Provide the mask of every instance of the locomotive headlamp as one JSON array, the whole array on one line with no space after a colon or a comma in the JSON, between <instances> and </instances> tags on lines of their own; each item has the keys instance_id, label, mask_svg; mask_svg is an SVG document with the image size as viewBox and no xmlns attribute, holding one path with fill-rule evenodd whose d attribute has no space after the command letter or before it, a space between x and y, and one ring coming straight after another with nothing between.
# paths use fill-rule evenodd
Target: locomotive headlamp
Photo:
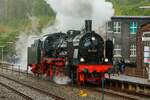
<instances>
[{"instance_id":1,"label":"locomotive headlamp","mask_svg":"<svg viewBox=\"0 0 150 100\"><path fill-rule=\"evenodd\" d=\"M80 58L80 62L84 62L85 61L84 58Z\"/></svg>"},{"instance_id":2,"label":"locomotive headlamp","mask_svg":"<svg viewBox=\"0 0 150 100\"><path fill-rule=\"evenodd\" d=\"M104 61L107 62L108 62L108 59L106 57Z\"/></svg>"},{"instance_id":3,"label":"locomotive headlamp","mask_svg":"<svg viewBox=\"0 0 150 100\"><path fill-rule=\"evenodd\" d=\"M95 39L95 37L90 38L94 41Z\"/></svg>"}]
</instances>

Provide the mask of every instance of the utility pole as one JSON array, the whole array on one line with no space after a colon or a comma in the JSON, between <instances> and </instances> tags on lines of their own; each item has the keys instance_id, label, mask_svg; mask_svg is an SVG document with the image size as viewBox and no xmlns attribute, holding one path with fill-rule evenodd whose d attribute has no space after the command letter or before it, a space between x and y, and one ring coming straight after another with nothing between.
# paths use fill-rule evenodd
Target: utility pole
<instances>
[{"instance_id":1,"label":"utility pole","mask_svg":"<svg viewBox=\"0 0 150 100\"><path fill-rule=\"evenodd\" d=\"M3 51L4 46L0 46L1 50L1 60L3 63L3 55L4 49Z\"/></svg>"}]
</instances>

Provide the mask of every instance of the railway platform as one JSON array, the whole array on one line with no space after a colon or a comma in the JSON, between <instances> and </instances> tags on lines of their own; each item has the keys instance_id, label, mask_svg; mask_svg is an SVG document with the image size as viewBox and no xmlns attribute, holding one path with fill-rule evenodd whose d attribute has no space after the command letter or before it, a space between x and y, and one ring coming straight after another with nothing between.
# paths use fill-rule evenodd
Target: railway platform
<instances>
[{"instance_id":1,"label":"railway platform","mask_svg":"<svg viewBox=\"0 0 150 100\"><path fill-rule=\"evenodd\" d=\"M128 82L133 83L146 85L150 85L150 80L143 78L136 77L124 75L125 74L116 75L115 73L114 77L112 74L110 77L111 80L114 80ZM109 78L107 75L106 78Z\"/></svg>"},{"instance_id":2,"label":"railway platform","mask_svg":"<svg viewBox=\"0 0 150 100\"><path fill-rule=\"evenodd\" d=\"M106 85L107 89L108 87L112 89L120 91L121 89L121 91L134 94L139 95L150 97L150 81L148 79L142 78L137 77L129 76L122 74L118 75L116 73L113 77L113 75L110 76L110 78L109 80L109 76L106 76L107 87Z\"/></svg>"}]
</instances>

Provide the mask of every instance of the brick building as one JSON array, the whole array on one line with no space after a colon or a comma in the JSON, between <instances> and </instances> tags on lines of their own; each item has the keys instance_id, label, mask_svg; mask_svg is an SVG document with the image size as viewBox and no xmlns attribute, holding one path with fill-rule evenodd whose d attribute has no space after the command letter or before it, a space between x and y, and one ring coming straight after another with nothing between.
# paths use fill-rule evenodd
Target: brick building
<instances>
[{"instance_id":1,"label":"brick building","mask_svg":"<svg viewBox=\"0 0 150 100\"><path fill-rule=\"evenodd\" d=\"M149 81L150 79L150 20L149 22L144 24L139 27L136 37L136 49L137 53L136 51L137 56L136 58L137 64L136 62L137 66L136 72L142 70L143 70L142 76L143 75L145 77L149 76L148 77Z\"/></svg>"},{"instance_id":2,"label":"brick building","mask_svg":"<svg viewBox=\"0 0 150 100\"><path fill-rule=\"evenodd\" d=\"M150 16L116 16L112 17L110 22L108 22L107 29L107 38L111 39L112 41L113 39L114 45L114 60L118 60L123 59L127 62L136 62L136 34L138 30L139 27L144 24L148 22L150 22Z\"/></svg>"}]
</instances>

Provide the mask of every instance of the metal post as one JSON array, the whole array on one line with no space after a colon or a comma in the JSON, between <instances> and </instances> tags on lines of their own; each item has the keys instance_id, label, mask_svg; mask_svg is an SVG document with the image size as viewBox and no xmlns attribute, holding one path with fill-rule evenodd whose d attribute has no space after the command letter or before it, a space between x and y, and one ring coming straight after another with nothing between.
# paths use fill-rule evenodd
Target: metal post
<instances>
[{"instance_id":1,"label":"metal post","mask_svg":"<svg viewBox=\"0 0 150 100\"><path fill-rule=\"evenodd\" d=\"M0 46L1 48L1 59L2 67L1 65L2 69L2 73L3 71L3 64L4 66L3 61L3 50L4 46Z\"/></svg>"},{"instance_id":2,"label":"metal post","mask_svg":"<svg viewBox=\"0 0 150 100\"><path fill-rule=\"evenodd\" d=\"M74 74L72 70L71 71L71 75L72 83L72 87L73 87L74 81L74 79L73 74ZM72 89L73 89L73 88L72 88Z\"/></svg>"},{"instance_id":3,"label":"metal post","mask_svg":"<svg viewBox=\"0 0 150 100\"><path fill-rule=\"evenodd\" d=\"M28 73L29 67L27 64L27 76L28 78Z\"/></svg>"},{"instance_id":4,"label":"metal post","mask_svg":"<svg viewBox=\"0 0 150 100\"><path fill-rule=\"evenodd\" d=\"M148 71L148 81L150 81L150 64L149 62Z\"/></svg>"},{"instance_id":5,"label":"metal post","mask_svg":"<svg viewBox=\"0 0 150 100\"><path fill-rule=\"evenodd\" d=\"M101 100L104 100L104 73L102 76L101 84L101 88L102 96Z\"/></svg>"},{"instance_id":6,"label":"metal post","mask_svg":"<svg viewBox=\"0 0 150 100\"><path fill-rule=\"evenodd\" d=\"M2 64L1 68L2 66L2 73L3 71L3 61Z\"/></svg>"},{"instance_id":7,"label":"metal post","mask_svg":"<svg viewBox=\"0 0 150 100\"><path fill-rule=\"evenodd\" d=\"M12 65L12 75L13 73L13 63Z\"/></svg>"},{"instance_id":8,"label":"metal post","mask_svg":"<svg viewBox=\"0 0 150 100\"><path fill-rule=\"evenodd\" d=\"M0 46L1 50L1 61L3 64L3 55L4 49L3 51L4 46Z\"/></svg>"},{"instance_id":9,"label":"metal post","mask_svg":"<svg viewBox=\"0 0 150 100\"><path fill-rule=\"evenodd\" d=\"M20 64L19 66L19 77L20 75Z\"/></svg>"},{"instance_id":10,"label":"metal post","mask_svg":"<svg viewBox=\"0 0 150 100\"><path fill-rule=\"evenodd\" d=\"M3 61L3 46L2 48L2 63Z\"/></svg>"}]
</instances>

